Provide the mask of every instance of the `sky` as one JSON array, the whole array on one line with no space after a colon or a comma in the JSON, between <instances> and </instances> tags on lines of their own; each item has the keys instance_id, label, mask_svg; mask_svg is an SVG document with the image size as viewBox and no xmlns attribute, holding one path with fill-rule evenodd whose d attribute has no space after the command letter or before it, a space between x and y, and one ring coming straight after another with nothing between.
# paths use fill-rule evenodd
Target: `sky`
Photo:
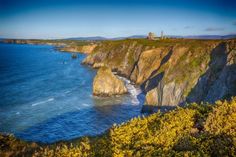
<instances>
[{"instance_id":1,"label":"sky","mask_svg":"<svg viewBox=\"0 0 236 157\"><path fill-rule=\"evenodd\" d=\"M236 34L236 0L115 0L41 0L0 0L0 38L7 38L44 39L51 39L75 37L104 36L102 37L121 37L135 35L143 35L149 32L153 32L160 36L161 30L167 35L219 35Z\"/></svg>"}]
</instances>

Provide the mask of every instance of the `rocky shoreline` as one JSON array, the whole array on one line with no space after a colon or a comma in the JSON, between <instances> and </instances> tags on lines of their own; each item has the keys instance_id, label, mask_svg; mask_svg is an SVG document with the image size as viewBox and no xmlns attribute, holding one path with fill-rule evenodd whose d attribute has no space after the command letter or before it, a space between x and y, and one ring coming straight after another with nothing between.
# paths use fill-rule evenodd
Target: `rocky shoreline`
<instances>
[{"instance_id":1,"label":"rocky shoreline","mask_svg":"<svg viewBox=\"0 0 236 157\"><path fill-rule=\"evenodd\" d=\"M212 103L217 100L229 98L236 95L236 39L220 40L204 40L182 39L169 39L158 41L151 41L144 39L127 39L127 40L92 42L84 42L78 41L77 46L74 41L61 41L33 40L6 40L7 43L30 44L51 44L57 46L61 46L60 51L85 53L88 56L81 62L94 68L108 67L114 72L130 80L141 87L142 90L146 95L145 105L156 106L175 106L193 102L208 102Z\"/></svg>"}]
</instances>

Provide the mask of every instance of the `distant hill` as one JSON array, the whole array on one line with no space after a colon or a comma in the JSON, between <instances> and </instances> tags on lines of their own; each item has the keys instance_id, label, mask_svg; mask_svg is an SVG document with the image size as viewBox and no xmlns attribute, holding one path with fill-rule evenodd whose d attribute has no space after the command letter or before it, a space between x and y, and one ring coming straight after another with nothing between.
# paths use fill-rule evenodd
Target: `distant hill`
<instances>
[{"instance_id":1,"label":"distant hill","mask_svg":"<svg viewBox=\"0 0 236 157\"><path fill-rule=\"evenodd\" d=\"M94 40L92 41L97 40L120 40L128 38L134 39L139 38L146 38L146 35L132 35L134 36L122 37L108 38L99 36L89 37L79 37L67 38L64 40Z\"/></svg>"},{"instance_id":2,"label":"distant hill","mask_svg":"<svg viewBox=\"0 0 236 157\"><path fill-rule=\"evenodd\" d=\"M75 37L59 39L50 39L53 40L71 40L88 41L94 41L111 40L115 40L132 39L145 38L148 36L146 35L133 35L131 36L123 37L119 37L109 38L100 36L84 37ZM227 35L195 35L184 36L174 35L167 35L167 37L173 38L177 38L194 39L231 39L236 38L236 34L231 34ZM0 36L0 41L6 40L8 38L1 38ZM24 40L25 39L18 39L20 40ZM30 40L31 39L27 39L25 40ZM45 40L43 39L39 39L40 40ZM34 40L38 40L38 39L34 39Z\"/></svg>"},{"instance_id":3,"label":"distant hill","mask_svg":"<svg viewBox=\"0 0 236 157\"><path fill-rule=\"evenodd\" d=\"M64 40L90 40L94 41L103 40L115 40L130 39L145 38L148 36L144 35L134 35L132 36L122 37L108 38L100 36L88 37L79 37L67 38ZM229 35L222 35L224 36L218 35L199 35L193 36L195 35L190 36L192 35L186 36L182 36L168 35L168 37L174 38L178 38L195 39L227 39L236 38L236 34L231 34Z\"/></svg>"},{"instance_id":4,"label":"distant hill","mask_svg":"<svg viewBox=\"0 0 236 157\"><path fill-rule=\"evenodd\" d=\"M229 39L236 38L236 34L232 34L230 35L222 35L224 36L218 35L204 35L190 36L170 36L168 37L179 38L194 39Z\"/></svg>"},{"instance_id":5,"label":"distant hill","mask_svg":"<svg viewBox=\"0 0 236 157\"><path fill-rule=\"evenodd\" d=\"M99 36L96 36L92 37L77 37L67 38L64 40L107 40L108 38L103 37Z\"/></svg>"}]
</instances>

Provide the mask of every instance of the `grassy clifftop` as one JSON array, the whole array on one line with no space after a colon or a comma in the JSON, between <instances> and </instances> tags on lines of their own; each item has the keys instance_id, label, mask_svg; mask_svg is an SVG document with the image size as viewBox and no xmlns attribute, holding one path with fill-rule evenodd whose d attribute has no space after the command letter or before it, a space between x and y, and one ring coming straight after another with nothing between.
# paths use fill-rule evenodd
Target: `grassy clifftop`
<instances>
[{"instance_id":1,"label":"grassy clifftop","mask_svg":"<svg viewBox=\"0 0 236 157\"><path fill-rule=\"evenodd\" d=\"M230 101L219 101L214 104L191 104L183 108L180 107L172 111L165 113L161 113L159 112L146 117L139 118L135 118L126 123L119 125L115 125L104 134L97 137L86 137L68 142L62 142L50 145L41 145L34 143L25 142L18 140L11 136L0 136L0 156L32 156L84 156L103 156L101 157L110 156L191 156L236 156L236 96Z\"/></svg>"},{"instance_id":2,"label":"grassy clifftop","mask_svg":"<svg viewBox=\"0 0 236 157\"><path fill-rule=\"evenodd\" d=\"M204 40L182 39L149 40L145 39L126 39L128 40L110 41L104 41L98 44L91 54L90 53L82 63L90 65L95 68L106 66L110 67L111 69L128 78L141 86L144 92L156 90L153 100L159 100L155 103L162 106L182 104L186 102L199 102L203 101L213 102L222 98L236 95L236 86L229 86L235 84L236 78L234 74L236 71L236 39L226 40ZM224 90L219 91L219 83Z\"/></svg>"}]
</instances>

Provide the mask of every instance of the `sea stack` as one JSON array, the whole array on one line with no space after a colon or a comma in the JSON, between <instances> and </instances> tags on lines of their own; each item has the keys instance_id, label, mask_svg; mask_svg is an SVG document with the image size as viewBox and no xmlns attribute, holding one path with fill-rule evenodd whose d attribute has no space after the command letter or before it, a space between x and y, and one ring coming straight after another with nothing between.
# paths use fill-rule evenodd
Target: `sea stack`
<instances>
[{"instance_id":1,"label":"sea stack","mask_svg":"<svg viewBox=\"0 0 236 157\"><path fill-rule=\"evenodd\" d=\"M71 55L72 59L76 59L77 58L77 54L76 53L72 53L72 57Z\"/></svg>"},{"instance_id":2,"label":"sea stack","mask_svg":"<svg viewBox=\"0 0 236 157\"><path fill-rule=\"evenodd\" d=\"M118 77L113 74L110 68L106 67L102 67L98 70L97 74L94 79L93 84L93 95L98 96L105 96L120 95L126 93L127 93L127 89L125 86L124 82L118 78Z\"/></svg>"}]
</instances>

